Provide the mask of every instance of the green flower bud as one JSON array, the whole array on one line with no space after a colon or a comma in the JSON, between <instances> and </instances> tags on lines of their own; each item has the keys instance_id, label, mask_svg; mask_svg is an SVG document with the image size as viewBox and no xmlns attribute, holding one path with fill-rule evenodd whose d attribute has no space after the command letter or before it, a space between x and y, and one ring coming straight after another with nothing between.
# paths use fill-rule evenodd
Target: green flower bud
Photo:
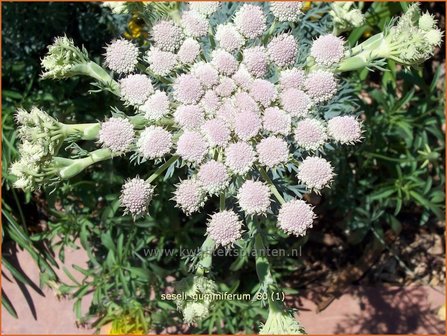
<instances>
[{"instance_id":1,"label":"green flower bud","mask_svg":"<svg viewBox=\"0 0 447 336\"><path fill-rule=\"evenodd\" d=\"M290 314L284 311L279 310L270 308L268 317L266 322L260 330L259 334L268 334L272 335L276 334L283 335L288 335L305 334L304 328L300 325L298 321Z\"/></svg>"},{"instance_id":2,"label":"green flower bud","mask_svg":"<svg viewBox=\"0 0 447 336\"><path fill-rule=\"evenodd\" d=\"M428 31L435 27L435 26L437 22L434 17L427 12L426 11L419 19L419 28L425 31Z\"/></svg>"}]
</instances>

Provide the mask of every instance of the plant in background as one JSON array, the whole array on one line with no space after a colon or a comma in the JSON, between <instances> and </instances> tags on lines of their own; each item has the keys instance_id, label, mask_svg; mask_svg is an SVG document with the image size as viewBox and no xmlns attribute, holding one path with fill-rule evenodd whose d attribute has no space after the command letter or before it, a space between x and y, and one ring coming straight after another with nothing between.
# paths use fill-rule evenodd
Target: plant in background
<instances>
[{"instance_id":1,"label":"plant in background","mask_svg":"<svg viewBox=\"0 0 447 336\"><path fill-rule=\"evenodd\" d=\"M155 199L164 196L159 181L181 176L171 196L177 207L187 215L203 212L207 203L218 202L219 210L211 214L203 231L206 237L197 256L187 263L192 274L177 283L176 290L187 297L176 302L185 322L199 324L210 318L211 312L219 303L212 297L219 289L213 279L213 253L218 247L254 250L259 284L256 293L270 309L267 320L261 329L261 334L304 333L303 329L276 296L281 291L268 259L262 252L284 235L305 236L312 226L315 216L312 206L301 198L308 192L320 193L335 179L333 166L325 157L338 145L353 145L361 140L363 131L352 101L353 89L341 76L342 72L367 67L379 67L387 59L410 65L419 64L431 55L442 35L429 14L421 14L417 5L411 5L406 14L385 31L349 50L343 39L329 32L339 33L363 24L362 13L348 5L335 5L330 13L333 23L312 20L311 12L303 14L301 2L276 2L266 5L199 2L201 3L156 5L164 15L151 25L148 47L141 50L134 44L123 39L113 40L106 48L104 64L112 73L90 60L85 50L77 48L67 37L57 38L42 62L45 77L60 79L77 75L90 76L99 90L111 92L121 100L121 107L104 107L104 112L112 115L99 123L63 125L35 107L30 113L21 110L16 117L22 131L21 158L10 169L17 178L14 186L29 190L50 186L76 175L98 162L125 157L134 164L144 167L143 174L132 176L123 184L119 201L123 211L134 219L130 240L124 244L123 232L115 242L107 231L100 237L109 250L106 262L112 273L117 262L127 265L119 270L121 278L139 273L123 257L123 246L131 244L139 223L143 225ZM94 140L101 148L90 151L81 148L77 143ZM405 29L413 32L411 45L400 37ZM71 143L64 151L69 157L58 156L63 142ZM154 5L132 4L144 11ZM127 295L131 289L123 285L123 290ZM197 293L206 297L196 300Z\"/></svg>"}]
</instances>

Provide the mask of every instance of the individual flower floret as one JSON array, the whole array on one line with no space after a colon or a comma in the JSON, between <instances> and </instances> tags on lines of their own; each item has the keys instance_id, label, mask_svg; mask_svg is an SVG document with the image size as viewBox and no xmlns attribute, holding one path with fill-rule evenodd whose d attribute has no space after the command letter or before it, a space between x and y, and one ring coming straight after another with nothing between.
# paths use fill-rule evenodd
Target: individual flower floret
<instances>
[{"instance_id":1,"label":"individual flower floret","mask_svg":"<svg viewBox=\"0 0 447 336\"><path fill-rule=\"evenodd\" d=\"M139 154L145 159L155 159L160 158L169 153L171 149L172 145L172 135L166 130L162 127L158 126L149 126L142 132L137 142L137 146Z\"/></svg>"},{"instance_id":2,"label":"individual flower floret","mask_svg":"<svg viewBox=\"0 0 447 336\"><path fill-rule=\"evenodd\" d=\"M105 65L110 69L118 73L122 74L126 74L132 72L138 62L138 57L139 53L138 49L134 44L129 41L123 39L119 39L114 41L106 47L105 61Z\"/></svg>"},{"instance_id":3,"label":"individual flower floret","mask_svg":"<svg viewBox=\"0 0 447 336\"><path fill-rule=\"evenodd\" d=\"M292 234L298 237L305 235L307 230L312 227L315 216L311 206L304 202L305 201L295 199L288 202L282 205L278 215L278 226L284 231L289 234Z\"/></svg>"},{"instance_id":4,"label":"individual flower floret","mask_svg":"<svg viewBox=\"0 0 447 336\"><path fill-rule=\"evenodd\" d=\"M237 92L233 97L233 104L236 109L241 112L245 111L254 112L260 115L260 110L259 106L253 98L246 92Z\"/></svg>"},{"instance_id":5,"label":"individual flower floret","mask_svg":"<svg viewBox=\"0 0 447 336\"><path fill-rule=\"evenodd\" d=\"M205 16L209 16L215 13L219 7L220 4L219 1L192 1L194 2L189 2L190 9L195 11Z\"/></svg>"},{"instance_id":6,"label":"individual flower floret","mask_svg":"<svg viewBox=\"0 0 447 336\"><path fill-rule=\"evenodd\" d=\"M222 104L216 112L215 117L223 120L229 125L227 126L233 127L233 126L237 112L231 101L232 100L227 99L222 102Z\"/></svg>"},{"instance_id":7,"label":"individual flower floret","mask_svg":"<svg viewBox=\"0 0 447 336\"><path fill-rule=\"evenodd\" d=\"M228 97L236 90L236 86L235 81L228 77L223 77L220 79L220 83L216 86L215 91L220 97Z\"/></svg>"},{"instance_id":8,"label":"individual flower floret","mask_svg":"<svg viewBox=\"0 0 447 336\"><path fill-rule=\"evenodd\" d=\"M279 138L274 136L270 136L261 140L256 147L258 156L258 159L261 164L269 168L273 168L281 164L284 164L288 161L289 153L287 142Z\"/></svg>"},{"instance_id":9,"label":"individual flower floret","mask_svg":"<svg viewBox=\"0 0 447 336\"><path fill-rule=\"evenodd\" d=\"M191 64L196 60L200 53L200 44L195 40L191 38L189 38L184 41L179 50L177 54L178 57L180 62L184 64Z\"/></svg>"},{"instance_id":10,"label":"individual flower floret","mask_svg":"<svg viewBox=\"0 0 447 336\"><path fill-rule=\"evenodd\" d=\"M292 35L288 34L280 34L272 39L267 48L269 57L270 57L271 61L279 67L283 67L290 66L294 64L296 59L298 49L295 39Z\"/></svg>"},{"instance_id":11,"label":"individual flower floret","mask_svg":"<svg viewBox=\"0 0 447 336\"><path fill-rule=\"evenodd\" d=\"M122 99L127 103L131 105L136 105L136 106L144 104L145 102L154 91L150 78L144 75L138 74L132 74L120 80L120 91Z\"/></svg>"},{"instance_id":12,"label":"individual flower floret","mask_svg":"<svg viewBox=\"0 0 447 336\"><path fill-rule=\"evenodd\" d=\"M238 142L229 145L225 151L225 163L232 172L237 174L242 175L250 171L256 158L256 154L251 145L245 142Z\"/></svg>"},{"instance_id":13,"label":"individual flower floret","mask_svg":"<svg viewBox=\"0 0 447 336\"><path fill-rule=\"evenodd\" d=\"M182 25L187 36L191 36L195 38L203 37L203 36L207 35L209 27L209 21L205 17L201 15L197 12L192 10L183 13L181 20Z\"/></svg>"},{"instance_id":14,"label":"individual flower floret","mask_svg":"<svg viewBox=\"0 0 447 336\"><path fill-rule=\"evenodd\" d=\"M154 45L162 50L171 52L175 52L180 46L183 40L183 34L181 28L172 21L160 21L153 26L151 34Z\"/></svg>"},{"instance_id":15,"label":"individual flower floret","mask_svg":"<svg viewBox=\"0 0 447 336\"><path fill-rule=\"evenodd\" d=\"M102 123L99 133L99 141L103 147L110 149L113 153L117 154L121 154L127 152L131 144L133 143L135 134L133 126L128 119L112 117L108 120Z\"/></svg>"},{"instance_id":16,"label":"individual flower floret","mask_svg":"<svg viewBox=\"0 0 447 336\"><path fill-rule=\"evenodd\" d=\"M153 196L154 188L151 184L140 178L136 177L127 181L122 188L120 199L121 204L125 209L125 213L129 213L135 218L140 217L146 215L148 211L148 207L151 201Z\"/></svg>"},{"instance_id":17,"label":"individual flower floret","mask_svg":"<svg viewBox=\"0 0 447 336\"><path fill-rule=\"evenodd\" d=\"M264 77L267 71L269 61L264 47L260 46L257 46L245 49L243 53L243 63L246 67L250 74L254 76L255 78L259 78Z\"/></svg>"},{"instance_id":18,"label":"individual flower floret","mask_svg":"<svg viewBox=\"0 0 447 336\"><path fill-rule=\"evenodd\" d=\"M191 130L198 129L203 124L205 115L203 111L199 105L181 105L177 107L177 108L174 114L174 118L180 127L185 128Z\"/></svg>"},{"instance_id":19,"label":"individual flower floret","mask_svg":"<svg viewBox=\"0 0 447 336\"><path fill-rule=\"evenodd\" d=\"M177 185L177 189L175 190L173 199L177 205L185 214L189 215L197 211L204 205L206 197L205 193L201 187L199 182L195 179L188 179L182 181Z\"/></svg>"},{"instance_id":20,"label":"individual flower floret","mask_svg":"<svg viewBox=\"0 0 447 336\"><path fill-rule=\"evenodd\" d=\"M342 38L330 34L319 36L315 41L314 41L311 48L310 55L315 58L316 63L322 65L326 66L330 66L339 62L342 58L344 54L344 42Z\"/></svg>"},{"instance_id":21,"label":"individual flower floret","mask_svg":"<svg viewBox=\"0 0 447 336\"><path fill-rule=\"evenodd\" d=\"M419 28L425 31L429 31L434 28L436 27L437 21L433 15L431 15L427 12L420 16L418 22Z\"/></svg>"},{"instance_id":22,"label":"individual flower floret","mask_svg":"<svg viewBox=\"0 0 447 336\"><path fill-rule=\"evenodd\" d=\"M327 137L326 130L324 126L319 120L307 118L298 122L295 128L294 134L294 138L297 145L307 150L315 150L319 148L325 144Z\"/></svg>"},{"instance_id":23,"label":"individual flower floret","mask_svg":"<svg viewBox=\"0 0 447 336\"><path fill-rule=\"evenodd\" d=\"M362 134L361 126L354 116L339 116L335 117L328 121L328 132L331 137L335 140L343 144L352 144L356 142L360 141Z\"/></svg>"},{"instance_id":24,"label":"individual flower floret","mask_svg":"<svg viewBox=\"0 0 447 336\"><path fill-rule=\"evenodd\" d=\"M286 113L282 110L277 107L270 107L265 109L263 117L263 126L264 130L273 134L278 134L286 136L290 133L291 125L291 116Z\"/></svg>"},{"instance_id":25,"label":"individual flower floret","mask_svg":"<svg viewBox=\"0 0 447 336\"><path fill-rule=\"evenodd\" d=\"M333 73L320 70L308 74L304 84L308 94L312 99L318 102L323 102L327 101L333 97L337 89L337 83Z\"/></svg>"},{"instance_id":26,"label":"individual flower floret","mask_svg":"<svg viewBox=\"0 0 447 336\"><path fill-rule=\"evenodd\" d=\"M226 51L222 49L217 49L219 50L214 50L211 55L212 59L212 64L221 74L226 76L230 76L234 74L238 68L238 63L236 59L233 55Z\"/></svg>"},{"instance_id":27,"label":"individual flower floret","mask_svg":"<svg viewBox=\"0 0 447 336\"><path fill-rule=\"evenodd\" d=\"M269 81L262 79L255 79L250 86L250 94L253 99L265 107L269 106L277 97L277 92L275 86Z\"/></svg>"},{"instance_id":28,"label":"individual flower floret","mask_svg":"<svg viewBox=\"0 0 447 336\"><path fill-rule=\"evenodd\" d=\"M298 173L297 175L298 179L304 183L308 189L318 191L328 185L332 180L334 175L332 166L326 159L318 157L306 157L298 168Z\"/></svg>"},{"instance_id":29,"label":"individual flower floret","mask_svg":"<svg viewBox=\"0 0 447 336\"><path fill-rule=\"evenodd\" d=\"M204 95L201 100L200 104L208 116L214 116L216 112L221 105L221 100L213 90L208 90Z\"/></svg>"},{"instance_id":30,"label":"individual flower floret","mask_svg":"<svg viewBox=\"0 0 447 336\"><path fill-rule=\"evenodd\" d=\"M158 120L165 116L169 111L170 103L169 98L165 92L157 90L153 95L151 95L143 105L141 105L139 109L145 114L145 118L149 120Z\"/></svg>"},{"instance_id":31,"label":"individual flower floret","mask_svg":"<svg viewBox=\"0 0 447 336\"><path fill-rule=\"evenodd\" d=\"M270 199L271 193L269 187L262 182L258 181L247 180L240 188L238 192L237 197L239 205L244 212L248 215L265 215L270 205L271 200Z\"/></svg>"},{"instance_id":32,"label":"individual flower floret","mask_svg":"<svg viewBox=\"0 0 447 336\"><path fill-rule=\"evenodd\" d=\"M264 32L266 28L266 18L261 7L254 5L248 4L244 4L236 13L234 19L234 23L237 28L246 38L253 39L261 36Z\"/></svg>"},{"instance_id":33,"label":"individual flower floret","mask_svg":"<svg viewBox=\"0 0 447 336\"><path fill-rule=\"evenodd\" d=\"M235 133L240 139L245 141L249 140L257 135L261 128L262 124L261 120L258 114L254 112L248 111L238 112L235 117L234 124L234 129Z\"/></svg>"},{"instance_id":34,"label":"individual flower floret","mask_svg":"<svg viewBox=\"0 0 447 336\"><path fill-rule=\"evenodd\" d=\"M291 88L283 90L280 95L280 101L282 108L292 116L302 117L307 115L309 111L312 106L312 101L308 94L299 89Z\"/></svg>"},{"instance_id":35,"label":"individual flower floret","mask_svg":"<svg viewBox=\"0 0 447 336\"><path fill-rule=\"evenodd\" d=\"M227 145L230 139L231 132L227 125L223 120L219 119L210 119L205 122L202 126L202 132L205 136L207 138L208 142L211 147L216 146L223 147Z\"/></svg>"},{"instance_id":36,"label":"individual flower floret","mask_svg":"<svg viewBox=\"0 0 447 336\"><path fill-rule=\"evenodd\" d=\"M210 194L217 194L224 190L228 187L230 180L227 170L224 164L214 160L212 160L205 163L200 167L197 175L198 179L201 184L202 188Z\"/></svg>"},{"instance_id":37,"label":"individual flower floret","mask_svg":"<svg viewBox=\"0 0 447 336\"><path fill-rule=\"evenodd\" d=\"M242 230L242 223L235 212L229 210L225 210L220 212L213 214L209 220L207 229L207 233L210 238L215 242L218 247L220 245L225 246L234 244L237 240L241 238Z\"/></svg>"},{"instance_id":38,"label":"individual flower floret","mask_svg":"<svg viewBox=\"0 0 447 336\"><path fill-rule=\"evenodd\" d=\"M253 82L253 78L247 69L243 64L241 64L236 72L232 77L233 79L239 87L243 90L248 91L252 82Z\"/></svg>"},{"instance_id":39,"label":"individual flower floret","mask_svg":"<svg viewBox=\"0 0 447 336\"><path fill-rule=\"evenodd\" d=\"M177 64L177 56L173 53L165 51L155 47L151 47L149 51L147 52L146 59L149 64L149 69L152 70L155 75L162 76L166 76L172 72L175 68Z\"/></svg>"},{"instance_id":40,"label":"individual flower floret","mask_svg":"<svg viewBox=\"0 0 447 336\"><path fill-rule=\"evenodd\" d=\"M199 79L203 86L204 87L208 89L211 88L219 82L219 74L218 72L211 64L203 62L199 62L194 65L192 69L191 73Z\"/></svg>"},{"instance_id":41,"label":"individual flower floret","mask_svg":"<svg viewBox=\"0 0 447 336\"><path fill-rule=\"evenodd\" d=\"M194 76L190 74L182 74L176 79L173 85L173 90L174 98L178 101L184 104L197 104L202 96L203 96L204 92L202 85L199 79Z\"/></svg>"},{"instance_id":42,"label":"individual flower floret","mask_svg":"<svg viewBox=\"0 0 447 336\"><path fill-rule=\"evenodd\" d=\"M280 72L279 83L280 88L281 90L285 90L289 88L302 89L304 84L305 78L305 72L302 70L294 68L290 69L287 69Z\"/></svg>"},{"instance_id":43,"label":"individual flower floret","mask_svg":"<svg viewBox=\"0 0 447 336\"><path fill-rule=\"evenodd\" d=\"M196 164L200 163L208 152L208 148L206 140L200 133L191 131L185 131L179 138L177 142L177 153L181 158L185 160Z\"/></svg>"},{"instance_id":44,"label":"individual flower floret","mask_svg":"<svg viewBox=\"0 0 447 336\"><path fill-rule=\"evenodd\" d=\"M303 3L299 1L271 1L270 4L270 9L273 15L281 22L287 22L285 21L293 22L297 22L302 14L303 14L301 10L303 6Z\"/></svg>"},{"instance_id":45,"label":"individual flower floret","mask_svg":"<svg viewBox=\"0 0 447 336\"><path fill-rule=\"evenodd\" d=\"M229 52L235 51L241 48L245 42L243 36L239 33L234 25L230 23L222 24L218 25L216 29L215 38L221 48Z\"/></svg>"}]
</instances>

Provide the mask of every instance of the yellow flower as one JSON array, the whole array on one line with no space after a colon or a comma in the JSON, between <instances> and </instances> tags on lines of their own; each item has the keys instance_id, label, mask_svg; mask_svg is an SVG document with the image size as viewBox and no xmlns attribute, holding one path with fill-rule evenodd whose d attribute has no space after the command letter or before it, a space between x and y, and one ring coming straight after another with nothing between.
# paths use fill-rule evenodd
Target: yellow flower
<instances>
[{"instance_id":1,"label":"yellow flower","mask_svg":"<svg viewBox=\"0 0 447 336\"><path fill-rule=\"evenodd\" d=\"M312 2L310 1L308 1L304 3L302 10L304 12L310 9L312 4Z\"/></svg>"}]
</instances>

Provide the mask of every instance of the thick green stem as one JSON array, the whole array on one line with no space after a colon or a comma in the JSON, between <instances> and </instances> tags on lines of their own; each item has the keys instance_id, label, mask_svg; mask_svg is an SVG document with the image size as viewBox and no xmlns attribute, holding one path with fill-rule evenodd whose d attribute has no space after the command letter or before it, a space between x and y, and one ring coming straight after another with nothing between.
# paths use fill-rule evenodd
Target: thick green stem
<instances>
[{"instance_id":1,"label":"thick green stem","mask_svg":"<svg viewBox=\"0 0 447 336\"><path fill-rule=\"evenodd\" d=\"M90 62L78 64L73 66L71 70L72 75L83 75L91 77L97 80L110 90L115 95L119 96L120 92L119 85L110 75L107 71L97 64L91 61Z\"/></svg>"},{"instance_id":2,"label":"thick green stem","mask_svg":"<svg viewBox=\"0 0 447 336\"><path fill-rule=\"evenodd\" d=\"M59 170L59 176L63 179L68 179L78 174L84 170L91 165L101 161L107 160L112 158L112 152L108 149L99 149L92 152L87 157L73 160L64 158L55 157L53 162L64 167Z\"/></svg>"},{"instance_id":3,"label":"thick green stem","mask_svg":"<svg viewBox=\"0 0 447 336\"><path fill-rule=\"evenodd\" d=\"M86 123L82 124L63 124L62 128L65 135L66 136L80 134L82 140L93 140L97 138L100 128L100 124L98 123Z\"/></svg>"},{"instance_id":4,"label":"thick green stem","mask_svg":"<svg viewBox=\"0 0 447 336\"><path fill-rule=\"evenodd\" d=\"M155 180L166 170L175 162L176 162L179 157L178 155L173 155L171 158L162 165L146 180L148 183L152 183Z\"/></svg>"},{"instance_id":5,"label":"thick green stem","mask_svg":"<svg viewBox=\"0 0 447 336\"><path fill-rule=\"evenodd\" d=\"M273 182L268 175L268 174L263 167L258 166L258 169L261 175L265 182L269 185L270 189L274 195L277 199L280 204L284 204L285 202L285 200L284 199L275 186Z\"/></svg>"},{"instance_id":6,"label":"thick green stem","mask_svg":"<svg viewBox=\"0 0 447 336\"><path fill-rule=\"evenodd\" d=\"M197 266L196 275L203 275L208 272L211 268L212 262L212 255L215 248L215 242L209 237L207 237L203 243L201 247L201 256Z\"/></svg>"}]
</instances>

